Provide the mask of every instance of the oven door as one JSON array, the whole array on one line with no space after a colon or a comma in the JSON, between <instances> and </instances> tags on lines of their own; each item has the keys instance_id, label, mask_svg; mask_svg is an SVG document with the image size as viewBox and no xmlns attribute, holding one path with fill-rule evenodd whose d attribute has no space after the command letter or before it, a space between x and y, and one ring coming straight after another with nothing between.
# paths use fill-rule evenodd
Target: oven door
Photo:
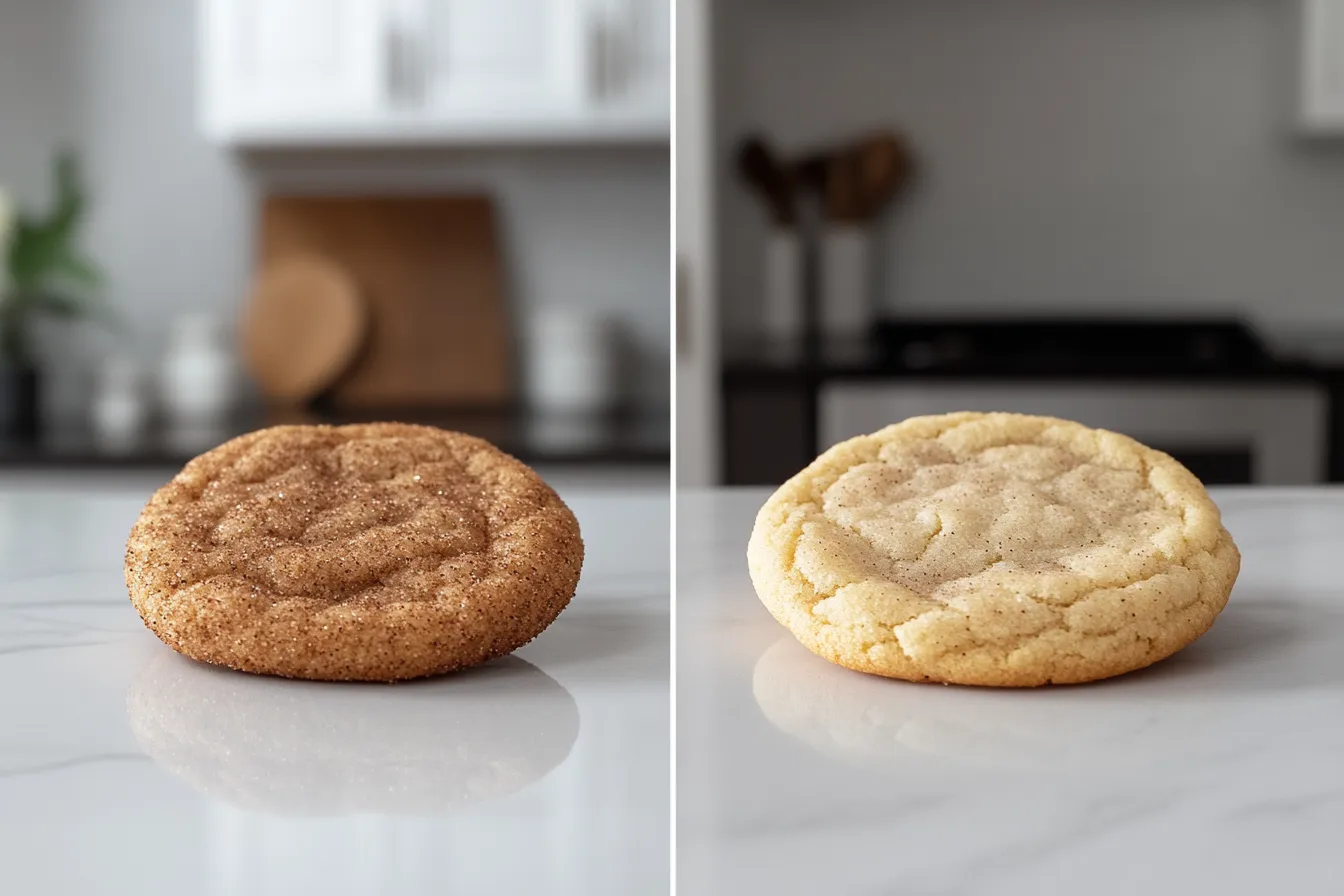
<instances>
[{"instance_id":1,"label":"oven door","mask_svg":"<svg viewBox=\"0 0 1344 896\"><path fill-rule=\"evenodd\" d=\"M820 387L817 451L853 436L868 433L908 417L962 410L1007 411L1060 417L1127 434L1182 461L1207 484L1251 483L1275 485L1311 484L1325 481L1328 401L1324 388L1308 383L1273 385L1168 385L1149 383L1082 383L1050 385L1037 382L913 383L834 381Z\"/></svg>"}]
</instances>

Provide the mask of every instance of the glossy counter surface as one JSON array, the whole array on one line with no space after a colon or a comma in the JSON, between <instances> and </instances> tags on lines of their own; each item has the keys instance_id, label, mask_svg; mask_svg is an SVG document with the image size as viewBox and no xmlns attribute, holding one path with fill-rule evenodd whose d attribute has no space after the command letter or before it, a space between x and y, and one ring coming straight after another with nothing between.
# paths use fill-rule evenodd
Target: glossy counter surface
<instances>
[{"instance_id":1,"label":"glossy counter surface","mask_svg":"<svg viewBox=\"0 0 1344 896\"><path fill-rule=\"evenodd\" d=\"M864 894L1047 894L1335 892L1344 861L1339 846L1344 810L1344 490L1213 490L1243 554L1243 571L1226 610L1206 636L1174 657L1144 671L1094 685L1015 691L907 684L844 670L806 652L758 603L747 574L744 553L754 515L769 491L756 489L684 495L678 503L678 885L685 894Z\"/></svg>"},{"instance_id":2,"label":"glossy counter surface","mask_svg":"<svg viewBox=\"0 0 1344 896\"><path fill-rule=\"evenodd\" d=\"M128 487L91 490L0 487L0 892L20 894L336 894L525 893L592 894L666 893L668 874L668 695L667 500L665 492L562 491L582 523L588 558L576 600L543 635L515 655L460 674L400 685L332 685L256 677L200 665L174 654L145 629L128 601L121 578L122 544L148 492Z\"/></svg>"}]
</instances>

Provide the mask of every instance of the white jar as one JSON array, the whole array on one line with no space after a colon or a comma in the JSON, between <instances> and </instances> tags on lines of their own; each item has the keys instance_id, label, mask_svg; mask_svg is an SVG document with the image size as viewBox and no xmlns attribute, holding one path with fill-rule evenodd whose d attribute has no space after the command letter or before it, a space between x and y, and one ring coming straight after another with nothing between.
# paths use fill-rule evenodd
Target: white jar
<instances>
[{"instance_id":1,"label":"white jar","mask_svg":"<svg viewBox=\"0 0 1344 896\"><path fill-rule=\"evenodd\" d=\"M149 418L149 406L143 387L140 368L135 359L127 356L113 356L104 363L99 373L90 410L91 421L95 435L104 444L112 448L132 444L142 435Z\"/></svg>"},{"instance_id":2,"label":"white jar","mask_svg":"<svg viewBox=\"0 0 1344 896\"><path fill-rule=\"evenodd\" d=\"M523 349L524 392L529 407L545 413L599 413L611 410L619 404L618 371L618 332L614 321L600 315L561 309L541 309L531 315L524 330Z\"/></svg>"},{"instance_id":3,"label":"white jar","mask_svg":"<svg viewBox=\"0 0 1344 896\"><path fill-rule=\"evenodd\" d=\"M873 292L871 232L867 226L841 223L828 225L823 231L821 241L820 323L822 332L828 336L851 337L865 337L869 335L876 316Z\"/></svg>"},{"instance_id":4,"label":"white jar","mask_svg":"<svg viewBox=\"0 0 1344 896\"><path fill-rule=\"evenodd\" d=\"M168 345L161 372L160 391L163 407L170 422L199 425L221 421L232 411L238 398L239 380L235 359L229 348L223 324L219 319L208 315L189 315L178 318L170 329Z\"/></svg>"},{"instance_id":5,"label":"white jar","mask_svg":"<svg viewBox=\"0 0 1344 896\"><path fill-rule=\"evenodd\" d=\"M798 338L804 330L804 316L801 274L801 257L799 237L796 230L775 228L768 234L764 249L762 326L765 335L774 343L787 343Z\"/></svg>"}]
</instances>

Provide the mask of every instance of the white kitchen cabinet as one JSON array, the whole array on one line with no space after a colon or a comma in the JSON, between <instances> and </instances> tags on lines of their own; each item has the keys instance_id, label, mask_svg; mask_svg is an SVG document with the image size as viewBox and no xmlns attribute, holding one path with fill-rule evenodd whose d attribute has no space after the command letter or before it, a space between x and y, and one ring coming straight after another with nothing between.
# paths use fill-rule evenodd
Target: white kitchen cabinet
<instances>
[{"instance_id":1,"label":"white kitchen cabinet","mask_svg":"<svg viewBox=\"0 0 1344 896\"><path fill-rule=\"evenodd\" d=\"M201 0L201 118L206 134L222 142L245 146L385 145L407 143L508 142L663 141L670 131L670 0Z\"/></svg>"},{"instance_id":2,"label":"white kitchen cabinet","mask_svg":"<svg viewBox=\"0 0 1344 896\"><path fill-rule=\"evenodd\" d=\"M424 93L427 106L442 116L487 116L501 109L515 114L546 115L559 111L580 109L586 100L583 0L434 0L401 4L424 16L423 26L409 20L403 31L406 46L423 48Z\"/></svg>"},{"instance_id":3,"label":"white kitchen cabinet","mask_svg":"<svg viewBox=\"0 0 1344 896\"><path fill-rule=\"evenodd\" d=\"M671 0L592 0L594 11L589 15L590 39L593 47L592 70L595 91L601 103L614 108L655 108L670 109L671 85Z\"/></svg>"},{"instance_id":4,"label":"white kitchen cabinet","mask_svg":"<svg viewBox=\"0 0 1344 896\"><path fill-rule=\"evenodd\" d=\"M384 101L385 42L381 38L380 7L369 0L202 0L200 22L204 128L212 135L225 137L235 129L275 122L298 123L336 118L372 115Z\"/></svg>"},{"instance_id":5,"label":"white kitchen cabinet","mask_svg":"<svg viewBox=\"0 0 1344 896\"><path fill-rule=\"evenodd\" d=\"M1303 128L1314 133L1344 133L1344 0L1301 0L1301 88L1300 114Z\"/></svg>"}]
</instances>

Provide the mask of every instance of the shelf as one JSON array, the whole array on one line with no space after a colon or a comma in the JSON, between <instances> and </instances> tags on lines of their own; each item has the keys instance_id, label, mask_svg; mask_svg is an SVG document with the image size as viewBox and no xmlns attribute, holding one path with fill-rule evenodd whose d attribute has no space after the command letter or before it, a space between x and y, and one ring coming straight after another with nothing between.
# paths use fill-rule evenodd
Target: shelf
<instances>
[{"instance_id":1,"label":"shelf","mask_svg":"<svg viewBox=\"0 0 1344 896\"><path fill-rule=\"evenodd\" d=\"M389 113L348 121L295 121L281 125L269 122L256 124L236 123L212 130L210 137L236 149L296 149L497 145L665 145L670 139L670 117L658 112L613 110L598 113L517 118L489 117L455 117L451 119Z\"/></svg>"}]
</instances>

